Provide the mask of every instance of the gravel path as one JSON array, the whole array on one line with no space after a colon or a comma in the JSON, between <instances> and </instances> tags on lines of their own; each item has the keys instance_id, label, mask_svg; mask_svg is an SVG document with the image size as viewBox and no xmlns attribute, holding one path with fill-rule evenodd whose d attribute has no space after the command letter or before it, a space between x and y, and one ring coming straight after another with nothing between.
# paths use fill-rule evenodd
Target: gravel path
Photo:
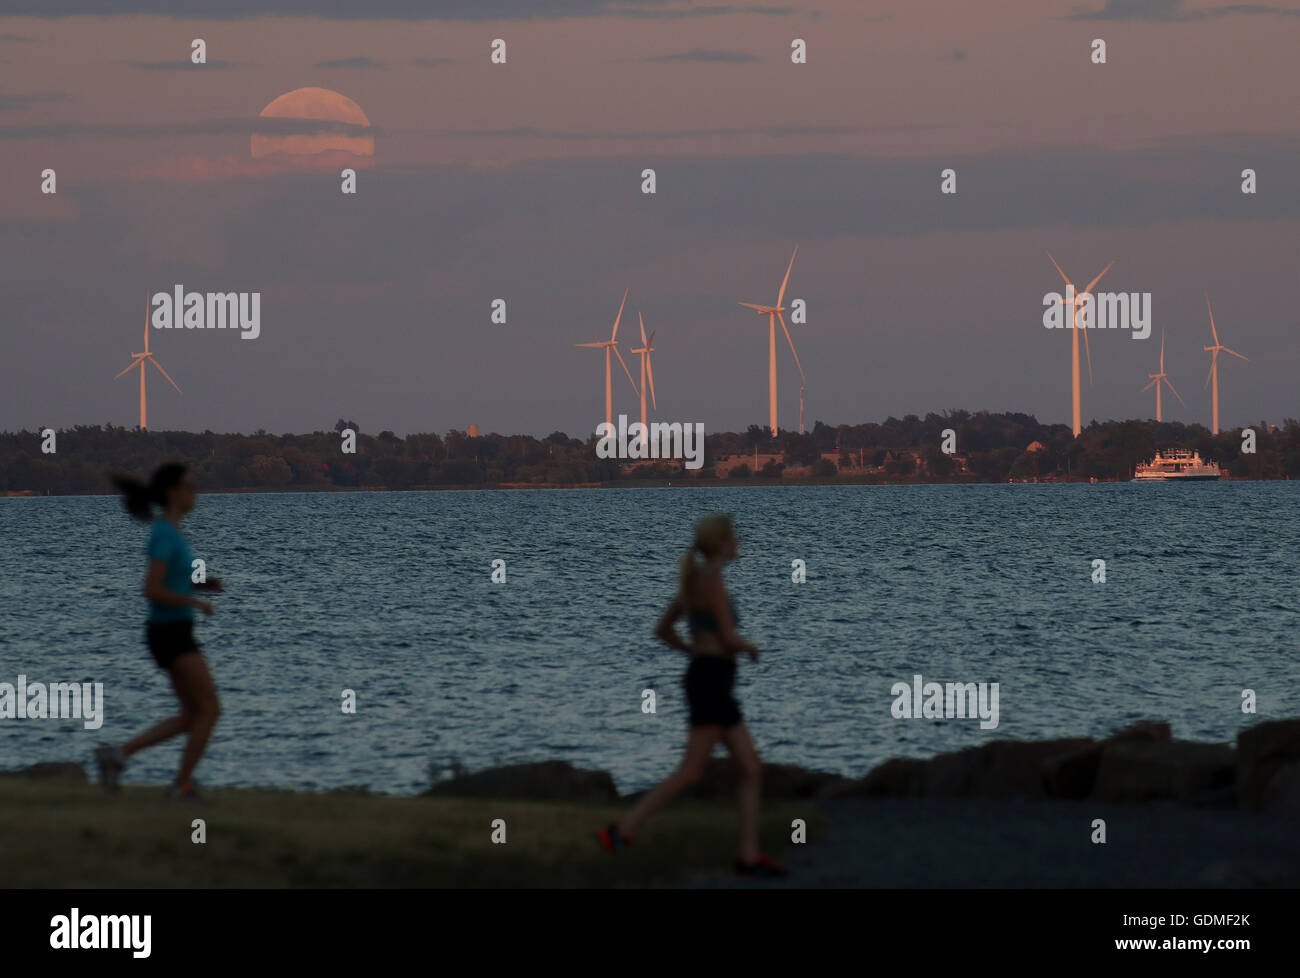
<instances>
[{"instance_id":1,"label":"gravel path","mask_svg":"<svg viewBox=\"0 0 1300 978\"><path fill-rule=\"evenodd\" d=\"M831 822L825 841L790 847L787 856L791 874L786 880L757 882L726 877L693 881L689 887L880 887L884 888L1055 887L1300 887L1300 815L1244 812L1236 809L1191 808L1172 803L1112 805L1083 802L931 798L810 802L826 814ZM1107 844L1091 843L1091 823L1097 817L1106 821Z\"/></svg>"}]
</instances>

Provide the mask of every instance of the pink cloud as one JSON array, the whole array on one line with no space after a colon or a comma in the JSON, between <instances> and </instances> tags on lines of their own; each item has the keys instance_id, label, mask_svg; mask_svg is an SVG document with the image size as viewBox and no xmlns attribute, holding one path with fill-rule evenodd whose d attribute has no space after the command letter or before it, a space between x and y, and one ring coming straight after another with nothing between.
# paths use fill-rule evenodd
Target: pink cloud
<instances>
[{"instance_id":1,"label":"pink cloud","mask_svg":"<svg viewBox=\"0 0 1300 978\"><path fill-rule=\"evenodd\" d=\"M130 166L125 173L127 179L158 180L169 182L193 182L216 181L245 177L254 178L278 176L287 173L332 171L337 172L344 168L359 170L374 168L374 159L339 151L328 151L317 154L307 155L278 154L256 159L238 156L208 157L189 155L146 161Z\"/></svg>"}]
</instances>

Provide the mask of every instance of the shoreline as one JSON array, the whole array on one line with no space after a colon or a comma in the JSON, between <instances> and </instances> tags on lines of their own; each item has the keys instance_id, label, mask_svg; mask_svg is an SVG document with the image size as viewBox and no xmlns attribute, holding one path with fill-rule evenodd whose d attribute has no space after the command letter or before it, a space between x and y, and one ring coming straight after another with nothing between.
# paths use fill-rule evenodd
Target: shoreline
<instances>
[{"instance_id":1,"label":"shoreline","mask_svg":"<svg viewBox=\"0 0 1300 978\"><path fill-rule=\"evenodd\" d=\"M760 830L765 850L791 867L788 878L759 882L727 876L736 830L736 771L729 759L713 758L704 777L644 827L632 849L613 858L595 842L595 828L619 817L642 792L619 794L609 773L549 760L457 773L416 796L395 796L358 789L311 791L215 787L197 804L167 800L161 786L126 785L118 795L106 795L79 763L46 764L0 774L0 834L26 840L6 867L6 885L20 887L275 888L528 887L1033 888L1218 888L1297 887L1300 877L1300 719L1263 721L1239 733L1236 745L1172 740L1167 723L1141 722L1102 739L1000 740L928 758L892 758L857 779L780 764L764 764ZM808 829L802 843L790 838L797 819ZM193 837L201 818L204 838Z\"/></svg>"},{"instance_id":2,"label":"shoreline","mask_svg":"<svg viewBox=\"0 0 1300 978\"><path fill-rule=\"evenodd\" d=\"M477 485L446 484L402 487L375 486L344 486L203 488L203 495L230 494L297 494L391 492L398 493L435 492L562 491L588 489L608 490L718 488L743 488L864 486L868 487L976 485L980 486L1099 485L1145 484L1136 480L1109 479L1092 481L1088 479L1016 480L1007 482L972 479L933 480L911 479L900 480L856 478L763 479L759 478L698 480L689 478L682 480L620 480L607 482L551 483L530 484L512 483ZM73 490L42 493L35 490L11 490L0 493L0 498L32 498L110 496L118 495L117 490L111 489ZM1235 483L1290 483L1291 479L1225 477L1217 480L1204 480L1196 484Z\"/></svg>"}]
</instances>

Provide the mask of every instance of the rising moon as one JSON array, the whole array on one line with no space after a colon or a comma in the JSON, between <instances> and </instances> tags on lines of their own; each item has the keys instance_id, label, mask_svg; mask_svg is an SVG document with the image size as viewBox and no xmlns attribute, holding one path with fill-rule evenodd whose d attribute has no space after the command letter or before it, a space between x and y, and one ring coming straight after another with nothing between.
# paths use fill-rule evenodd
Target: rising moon
<instances>
[{"instance_id":1,"label":"rising moon","mask_svg":"<svg viewBox=\"0 0 1300 978\"><path fill-rule=\"evenodd\" d=\"M261 111L261 118L280 118L300 120L321 120L369 127L370 121L357 103L343 95L327 89L308 87L288 92L276 98ZM374 157L374 138L368 135L323 131L316 133L284 134L254 134L251 138L251 154L255 159L277 154L314 157L319 154L339 152L361 157Z\"/></svg>"}]
</instances>

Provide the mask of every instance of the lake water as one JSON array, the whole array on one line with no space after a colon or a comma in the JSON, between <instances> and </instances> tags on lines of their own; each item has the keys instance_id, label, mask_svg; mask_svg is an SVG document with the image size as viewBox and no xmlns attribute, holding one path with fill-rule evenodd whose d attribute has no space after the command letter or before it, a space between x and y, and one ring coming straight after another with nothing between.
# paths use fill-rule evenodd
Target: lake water
<instances>
[{"instance_id":1,"label":"lake water","mask_svg":"<svg viewBox=\"0 0 1300 978\"><path fill-rule=\"evenodd\" d=\"M611 771L623 792L646 787L672 771L686 735L685 704L679 683L687 659L652 638L696 517L718 509L734 514L743 552L727 573L745 633L764 651L758 663L741 660L737 696L764 758L857 776L891 756L926 756L1003 737L1103 735L1141 718L1168 719L1176 737L1229 742L1248 722L1300 714L1296 593L1299 484L1234 482L1187 485L1055 485L774 487L468 492L203 495L184 526L196 553L226 585L214 617L195 625L222 694L224 712L197 778L204 784L318 789L351 786L408 794L428 787L430 764L470 767L554 758ZM79 720L0 719L0 767L89 758L96 743L124 740L175 710L169 685L142 645L145 527L131 522L113 497L0 498L0 682L102 681L106 700L103 729L87 731ZM894 719L890 687L919 673L928 681L999 682L999 727L985 731L976 720ZM125 782L166 784L178 759L180 739L136 755ZM1241 713L1242 689L1257 691L1259 718ZM357 715L339 710L344 688L357 691ZM658 714L641 712L646 688L657 692ZM1092 583L1093 558L1106 560L1106 583ZM806 561L807 582L790 580L795 559ZM505 560L506 584L490 580L496 559Z\"/></svg>"}]
</instances>

